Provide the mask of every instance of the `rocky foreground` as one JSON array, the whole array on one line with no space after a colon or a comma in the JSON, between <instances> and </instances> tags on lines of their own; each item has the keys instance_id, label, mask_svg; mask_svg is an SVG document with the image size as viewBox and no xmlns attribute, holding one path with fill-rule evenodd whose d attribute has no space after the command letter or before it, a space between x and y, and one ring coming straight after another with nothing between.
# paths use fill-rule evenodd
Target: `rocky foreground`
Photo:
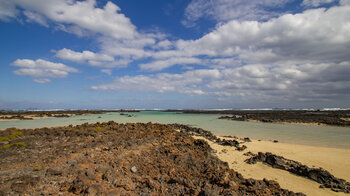
<instances>
[{"instance_id":1,"label":"rocky foreground","mask_svg":"<svg viewBox=\"0 0 350 196\"><path fill-rule=\"evenodd\" d=\"M174 126L148 123L149 124L120 124L113 122L108 123L86 124L75 126L21 130L15 129L9 129L0 132L1 139L0 154L0 195L26 194L57 195L77 194L96 195L301 195L280 188L277 182L265 180L244 179L241 175L228 167L227 163L221 161L213 155L208 144L202 140L196 140L182 132L175 131Z\"/></svg>"}]
</instances>

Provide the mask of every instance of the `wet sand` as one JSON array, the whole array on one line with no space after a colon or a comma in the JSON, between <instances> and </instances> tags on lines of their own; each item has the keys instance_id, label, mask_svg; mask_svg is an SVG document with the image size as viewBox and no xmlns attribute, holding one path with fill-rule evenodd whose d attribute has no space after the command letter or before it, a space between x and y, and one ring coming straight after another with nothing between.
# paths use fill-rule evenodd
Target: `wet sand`
<instances>
[{"instance_id":1,"label":"wet sand","mask_svg":"<svg viewBox=\"0 0 350 196\"><path fill-rule=\"evenodd\" d=\"M276 180L281 186L283 188L297 192L302 192L308 195L349 195L347 194L334 192L329 189L323 189L319 188L320 184L303 177L300 177L283 170L273 168L269 166L259 163L252 165L246 163L243 161L250 157L243 154L249 151L254 153L263 152L270 152L274 154L282 156L286 158L300 162L310 167L321 167L329 171L336 177L345 179L346 181L350 181L350 150L346 149L342 149L310 146L281 143L275 143L271 141L260 141L254 140L251 142L244 143L248 148L241 152L237 151L234 147L224 146L214 143L200 136L192 136L197 139L203 139L209 143L209 144L216 152L217 157L223 161L228 162L230 168L242 174L246 178L262 179L265 178L271 180Z\"/></svg>"}]
</instances>

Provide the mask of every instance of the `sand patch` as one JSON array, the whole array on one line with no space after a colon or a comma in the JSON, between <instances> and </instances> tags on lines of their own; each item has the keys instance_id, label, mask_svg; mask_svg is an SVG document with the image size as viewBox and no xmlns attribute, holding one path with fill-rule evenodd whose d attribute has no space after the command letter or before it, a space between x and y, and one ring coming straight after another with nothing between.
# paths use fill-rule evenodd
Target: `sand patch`
<instances>
[{"instance_id":1,"label":"sand patch","mask_svg":"<svg viewBox=\"0 0 350 196\"><path fill-rule=\"evenodd\" d=\"M21 119L16 117L17 115L0 115L0 122L3 121L9 121L26 120L30 120L41 119L45 119L52 118L61 117L61 114L52 114L51 116L45 115L29 114L31 115L21 115L22 118L25 118L23 119ZM74 114L63 114L67 116L64 117L71 117L76 115ZM13 117L15 116L15 118L10 118Z\"/></svg>"},{"instance_id":2,"label":"sand patch","mask_svg":"<svg viewBox=\"0 0 350 196\"><path fill-rule=\"evenodd\" d=\"M302 192L308 195L346 195L348 194L334 192L328 189L320 189L319 184L306 178L297 176L286 171L275 169L261 163L251 165L244 162L250 156L244 156L243 153L250 151L254 153L263 152L270 152L302 163L311 167L315 166L317 167L321 167L327 170L335 176L350 181L350 149L343 149L319 147L300 145L281 143L274 143L270 141L261 141L253 140L252 142L244 143L248 148L242 152L236 151L234 147L222 146L205 139L216 152L219 159L229 163L229 167L240 173L246 178L262 179L265 178L271 180L276 180L281 186L283 188L297 192ZM193 136L197 139L204 139L203 137Z\"/></svg>"}]
</instances>

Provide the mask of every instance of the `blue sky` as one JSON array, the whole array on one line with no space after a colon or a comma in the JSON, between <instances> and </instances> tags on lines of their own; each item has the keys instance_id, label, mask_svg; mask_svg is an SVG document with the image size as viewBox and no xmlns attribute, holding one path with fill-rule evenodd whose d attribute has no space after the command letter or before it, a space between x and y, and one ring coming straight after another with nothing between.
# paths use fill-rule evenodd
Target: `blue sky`
<instances>
[{"instance_id":1,"label":"blue sky","mask_svg":"<svg viewBox=\"0 0 350 196\"><path fill-rule=\"evenodd\" d=\"M91 0L82 1L68 0L0 0L0 92L0 109L66 109L177 108L297 108L350 107L350 0L345 0L183 0L134 0L99 1Z\"/></svg>"}]
</instances>

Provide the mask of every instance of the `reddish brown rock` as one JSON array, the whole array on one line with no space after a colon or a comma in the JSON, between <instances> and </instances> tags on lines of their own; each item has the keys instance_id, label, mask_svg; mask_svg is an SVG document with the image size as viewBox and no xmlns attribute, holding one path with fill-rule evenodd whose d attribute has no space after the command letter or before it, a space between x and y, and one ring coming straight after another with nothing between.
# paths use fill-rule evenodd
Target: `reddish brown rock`
<instances>
[{"instance_id":1,"label":"reddish brown rock","mask_svg":"<svg viewBox=\"0 0 350 196\"><path fill-rule=\"evenodd\" d=\"M213 155L210 147L204 140L196 140L189 136L188 132L178 132L174 130L173 125L131 123L123 124L108 122L75 126L21 130L24 134L15 141L26 143L26 147L0 149L0 193L11 195L19 193L23 190L32 195L51 194L108 195L296 195L295 193L282 189L276 182L265 180L244 179L240 174L229 168L227 163L221 161ZM0 136L10 135L15 129L10 129L0 132ZM208 137L215 137L209 132L198 130ZM39 166L43 166L39 171L32 170Z\"/></svg>"}]
</instances>

